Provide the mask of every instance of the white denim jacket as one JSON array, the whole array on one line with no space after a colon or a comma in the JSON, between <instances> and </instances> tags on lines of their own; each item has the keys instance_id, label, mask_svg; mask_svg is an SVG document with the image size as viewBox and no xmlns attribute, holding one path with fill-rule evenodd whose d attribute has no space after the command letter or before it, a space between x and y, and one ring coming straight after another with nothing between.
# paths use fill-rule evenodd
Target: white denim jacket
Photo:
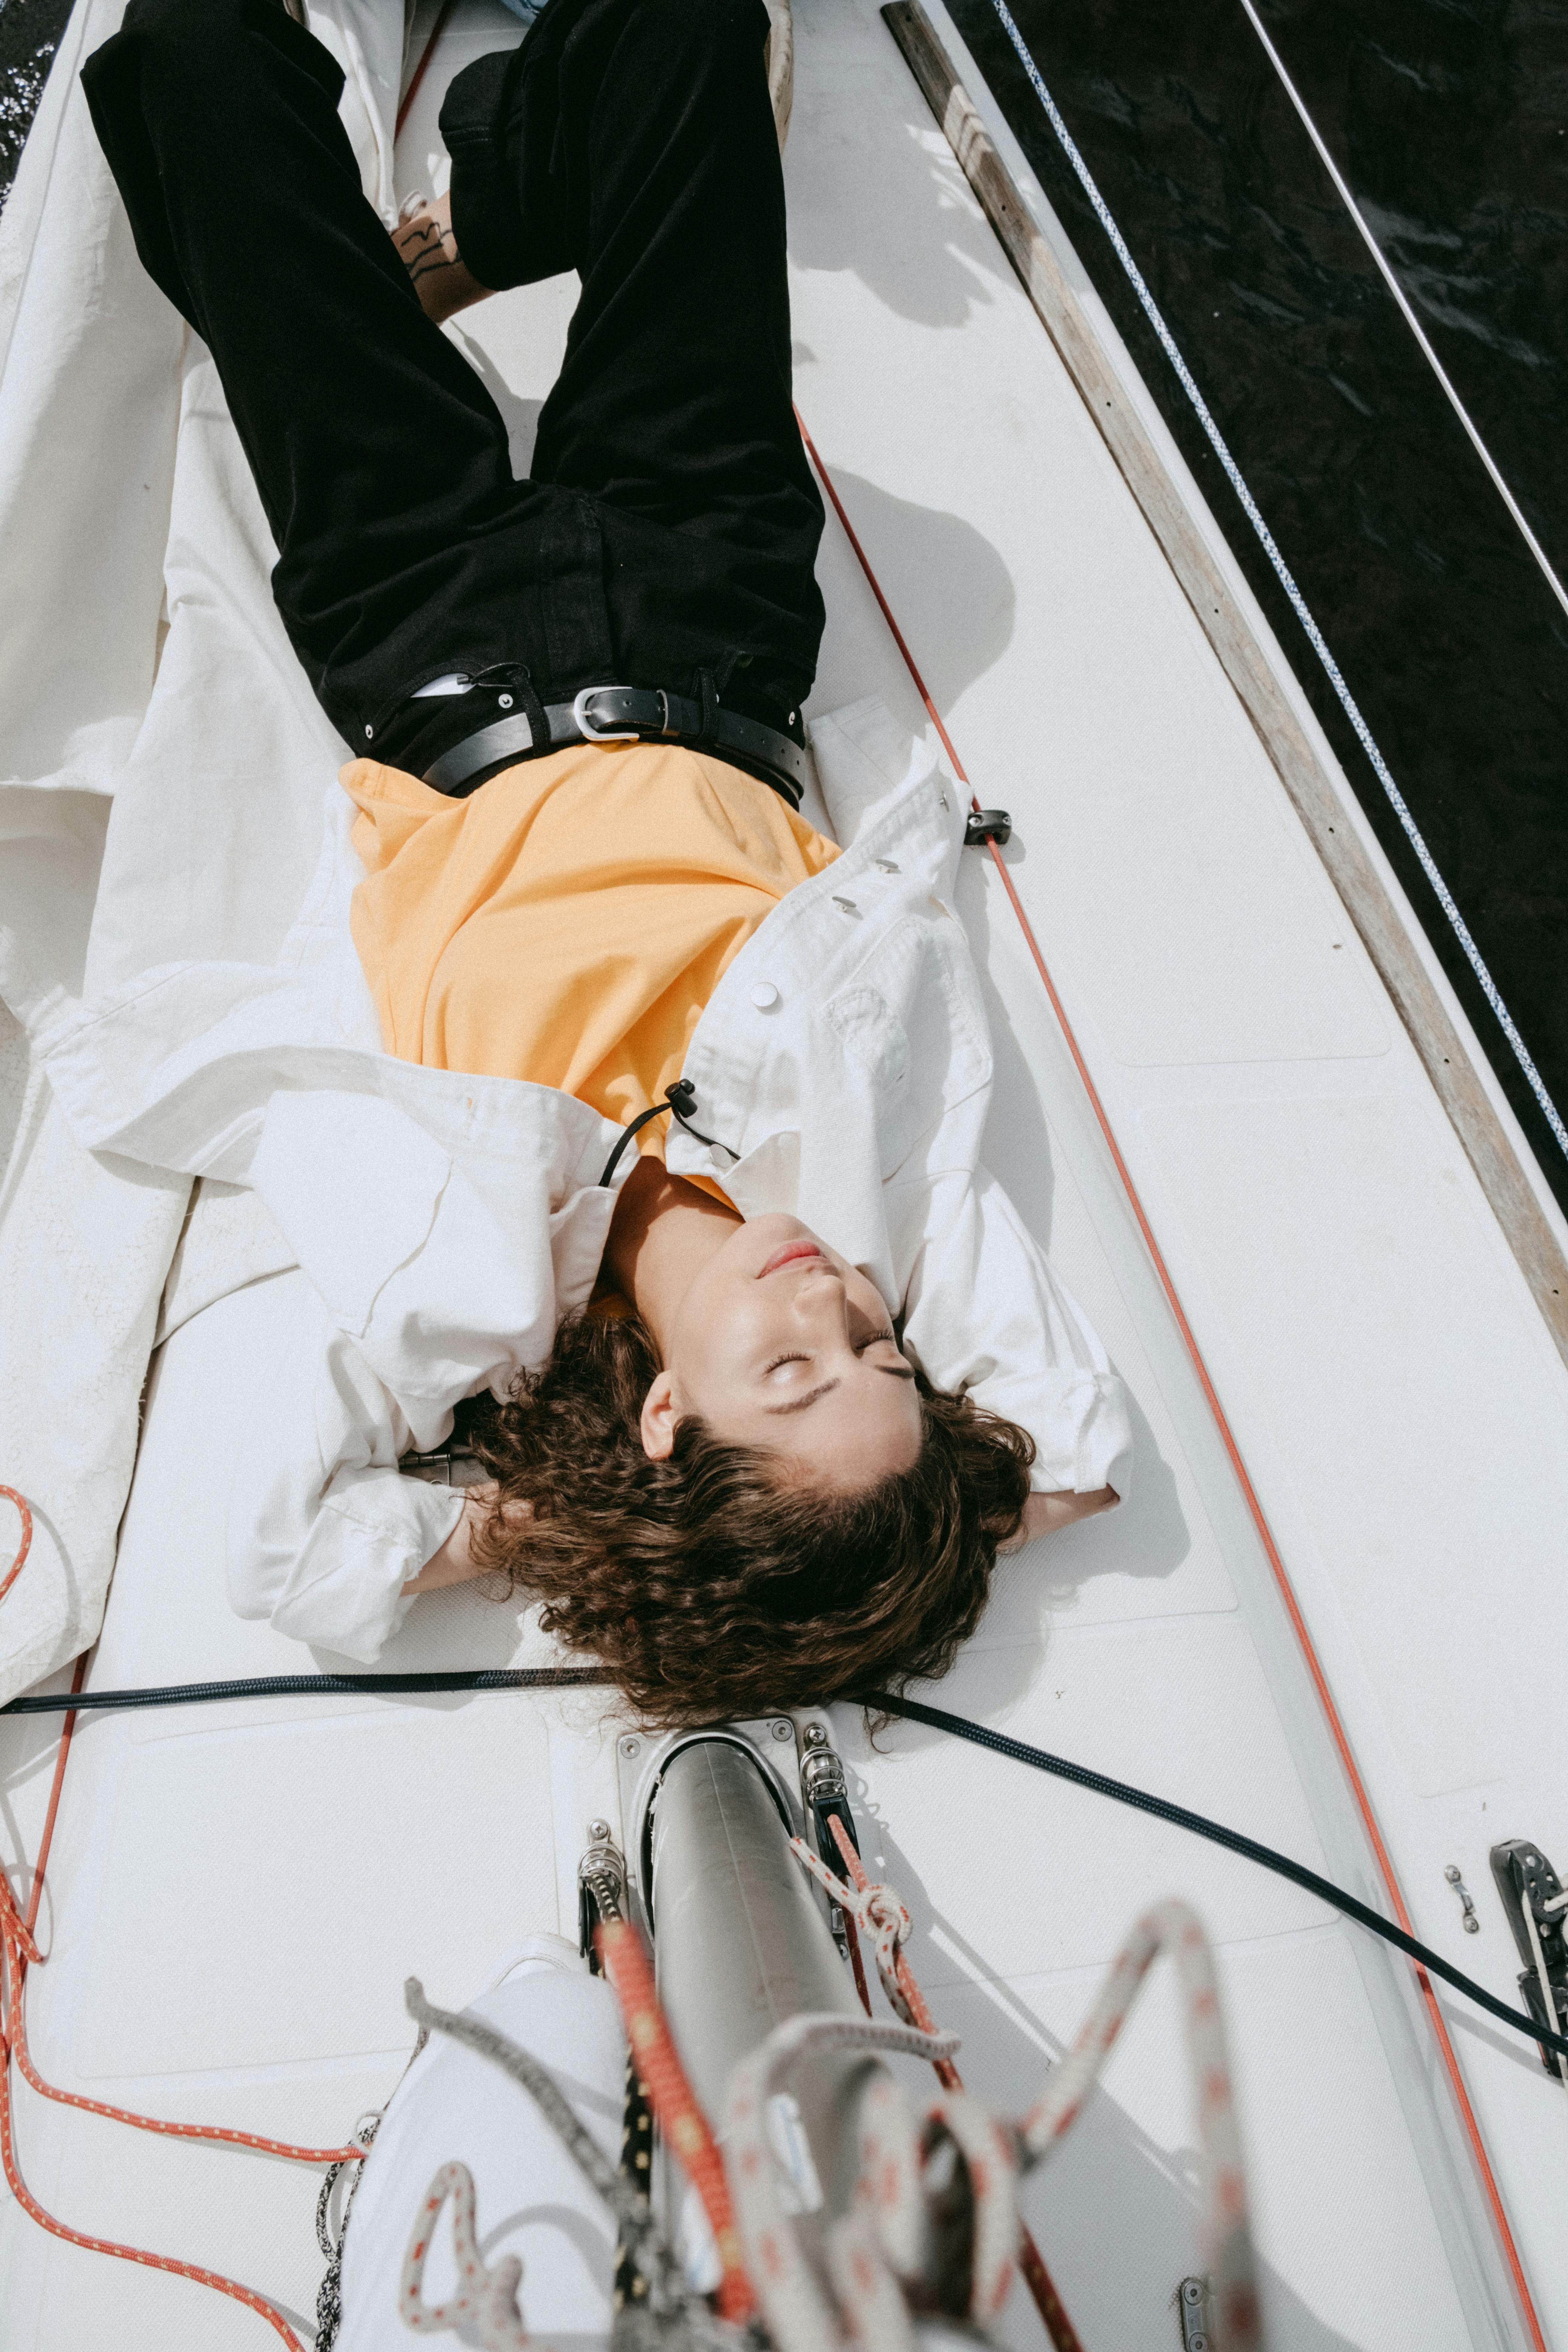
<instances>
[{"instance_id":1,"label":"white denim jacket","mask_svg":"<svg viewBox=\"0 0 1568 2352\"><path fill-rule=\"evenodd\" d=\"M38 1035L57 1096L89 1148L253 1188L275 1242L271 1263L302 1267L312 1289L275 1380L262 1442L248 1448L230 1500L228 1580L233 1605L295 1637L363 1662L374 1659L411 1606L400 1590L457 1525L461 1495L399 1474L400 1455L442 1444L458 1402L544 1361L559 1322L591 1295L628 1151L610 1190L597 1181L621 1130L553 1088L421 1067L384 1055L347 934L347 898L357 874L340 795L316 887L278 968L192 963L154 969L100 1003L60 1003ZM778 904L732 963L699 1023L685 1066L704 1143L672 1124L667 1152L672 1171L714 1176L742 1214L793 1213L866 1272L895 1311L905 1350L937 1388L967 1391L1028 1430L1037 1444L1036 1488L1128 1491L1131 1438L1124 1392L1093 1333L979 1155L993 1073L987 1025L967 939L952 906L964 815L959 788L869 700L816 723L812 744L843 856Z\"/></svg>"}]
</instances>

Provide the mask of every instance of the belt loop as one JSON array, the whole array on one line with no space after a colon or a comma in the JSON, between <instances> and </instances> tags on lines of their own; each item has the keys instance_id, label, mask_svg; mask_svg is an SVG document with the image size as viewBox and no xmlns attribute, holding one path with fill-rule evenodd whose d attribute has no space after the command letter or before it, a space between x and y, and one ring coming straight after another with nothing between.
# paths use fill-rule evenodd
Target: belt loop
<instances>
[{"instance_id":1,"label":"belt loop","mask_svg":"<svg viewBox=\"0 0 1568 2352\"><path fill-rule=\"evenodd\" d=\"M521 706L531 730L532 746L542 750L549 748L551 738L550 725L542 702L534 690L529 667L521 662L502 660L473 674L470 685L486 691L505 688Z\"/></svg>"},{"instance_id":2,"label":"belt loop","mask_svg":"<svg viewBox=\"0 0 1568 2352\"><path fill-rule=\"evenodd\" d=\"M551 742L551 727L543 704L533 688L530 672L526 667L520 666L517 693L533 732L533 740L536 745L546 748Z\"/></svg>"},{"instance_id":3,"label":"belt loop","mask_svg":"<svg viewBox=\"0 0 1568 2352\"><path fill-rule=\"evenodd\" d=\"M513 665L514 675L510 682L513 693L530 724L533 745L547 750L551 741L551 728L542 702L532 686L531 672L525 665Z\"/></svg>"}]
</instances>

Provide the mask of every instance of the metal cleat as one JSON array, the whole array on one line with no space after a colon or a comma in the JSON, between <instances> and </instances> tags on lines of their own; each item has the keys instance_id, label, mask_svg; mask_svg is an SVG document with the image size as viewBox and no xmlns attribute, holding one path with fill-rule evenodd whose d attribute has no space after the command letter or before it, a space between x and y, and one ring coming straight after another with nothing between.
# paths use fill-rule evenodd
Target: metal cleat
<instances>
[{"instance_id":1,"label":"metal cleat","mask_svg":"<svg viewBox=\"0 0 1568 2352\"><path fill-rule=\"evenodd\" d=\"M829 1732L824 1724L812 1720L803 1728L800 1772L802 1794L817 1853L836 1876L844 1877L846 1865L830 1827L831 1817L837 1814L858 1854L860 1849L842 1761L831 1746ZM841 1953L847 1959L847 1938L842 1909L836 1901L829 1906L829 1924Z\"/></svg>"},{"instance_id":2,"label":"metal cleat","mask_svg":"<svg viewBox=\"0 0 1568 2352\"><path fill-rule=\"evenodd\" d=\"M1493 1846L1489 1853L1493 1874L1523 1967L1517 1982L1531 2017L1544 2029L1561 2032L1568 2029L1568 1947L1563 1937L1568 1901L1558 1875L1537 1844L1526 1839L1514 1839ZM1568 2082L1568 2063L1542 2046L1541 2058L1547 2072Z\"/></svg>"},{"instance_id":3,"label":"metal cleat","mask_svg":"<svg viewBox=\"0 0 1568 2352\"><path fill-rule=\"evenodd\" d=\"M590 1843L579 1863L577 1874L579 1895L579 1947L593 1969L598 1969L593 1941L593 1928L601 1920L619 1920L626 1916L626 1874L623 1856L614 1843L608 1822L598 1819L587 1824Z\"/></svg>"}]
</instances>

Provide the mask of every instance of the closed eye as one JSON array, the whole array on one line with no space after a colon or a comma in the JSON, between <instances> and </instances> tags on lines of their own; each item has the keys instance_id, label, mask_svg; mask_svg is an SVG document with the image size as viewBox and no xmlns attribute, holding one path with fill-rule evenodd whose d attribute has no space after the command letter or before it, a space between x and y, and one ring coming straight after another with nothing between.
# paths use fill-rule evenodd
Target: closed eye
<instances>
[{"instance_id":1,"label":"closed eye","mask_svg":"<svg viewBox=\"0 0 1568 2352\"><path fill-rule=\"evenodd\" d=\"M904 1360L900 1349L897 1361L890 1363L881 1361L872 1368L881 1373L911 1382L916 1377L912 1367ZM857 1343L856 1351L860 1354L875 1344L885 1341L898 1348L896 1337L891 1328L872 1334L868 1339Z\"/></svg>"},{"instance_id":2,"label":"closed eye","mask_svg":"<svg viewBox=\"0 0 1568 2352\"><path fill-rule=\"evenodd\" d=\"M780 1355L768 1363L764 1369L764 1378L786 1363L794 1361L809 1361L810 1358L805 1354L796 1351Z\"/></svg>"}]
</instances>

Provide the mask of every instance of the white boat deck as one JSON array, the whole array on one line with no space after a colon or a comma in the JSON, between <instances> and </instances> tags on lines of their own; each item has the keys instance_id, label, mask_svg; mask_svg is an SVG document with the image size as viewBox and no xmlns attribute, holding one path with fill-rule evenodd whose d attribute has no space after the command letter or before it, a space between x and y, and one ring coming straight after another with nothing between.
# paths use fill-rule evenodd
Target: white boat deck
<instances>
[{"instance_id":1,"label":"white boat deck","mask_svg":"<svg viewBox=\"0 0 1568 2352\"><path fill-rule=\"evenodd\" d=\"M797 93L790 153L798 402L982 798L1014 813L1008 861L1280 1546L1422 1937L1511 2000L1516 1961L1486 1868L1491 1841L1523 1832L1568 1850L1559 1679L1568 1488L1568 1376L1414 1053L1215 659L869 0L796 0ZM616 1817L609 1738L592 1694L297 1701L82 1720L69 1760L44 1916L52 1958L29 1981L33 2053L47 2077L95 2098L297 2139L336 2141L389 2093L410 2045L403 1979L454 2008L493 1982L527 1931L575 1932L574 1869L590 1816ZM1410 1969L1308 1896L1208 1844L935 1734L896 1726L872 1749L838 1711L866 1850L916 1915L915 1969L973 2088L1016 2112L1078 2021L1125 1927L1152 1897L1180 1891L1196 1903L1221 1948L1273 2352L1451 2352L1530 2345ZM1242 1829L1385 1905L1303 1661L1203 1395L998 879L976 853L962 908L989 977L999 1080L989 1159L1096 1323L1137 1402L1140 1483L1127 1507L1007 1562L982 1630L934 1699ZM206 1308L160 1350L108 1618L89 1677L105 1687L331 1665L229 1612L222 1591L223 1509L258 1367L302 1276L280 1275ZM1194 2131L1173 2000L1154 1983L1079 2130L1026 2195L1028 2216L1089 2352L1177 2344L1177 2282L1195 2268ZM266 2158L134 2136L17 2091L19 2158L37 2197L77 2226L232 2272L308 2324L315 2297L314 2173ZM184 2282L58 2244L1 2201L4 2352L265 2344L261 2320ZM1442 2000L1548 2342L1568 2343L1568 2277L1556 2255L1568 2179L1568 2108L1527 2044ZM515 416L520 457L559 357L573 288L564 280L500 297L455 330ZM830 615L816 709L878 690L918 725L921 709L844 538L830 519L821 563ZM500 1664L545 1654L515 1612L461 1593L424 1601L383 1665ZM35 1851L54 1757L53 1727L0 1724L5 1850ZM462 0L399 149L400 185L429 184L439 83L499 34L483 0ZM1042 2340L1033 2308L1016 2292L1002 2334L1019 2347ZM1448 1862L1476 1893L1484 1932L1464 1937Z\"/></svg>"}]
</instances>

